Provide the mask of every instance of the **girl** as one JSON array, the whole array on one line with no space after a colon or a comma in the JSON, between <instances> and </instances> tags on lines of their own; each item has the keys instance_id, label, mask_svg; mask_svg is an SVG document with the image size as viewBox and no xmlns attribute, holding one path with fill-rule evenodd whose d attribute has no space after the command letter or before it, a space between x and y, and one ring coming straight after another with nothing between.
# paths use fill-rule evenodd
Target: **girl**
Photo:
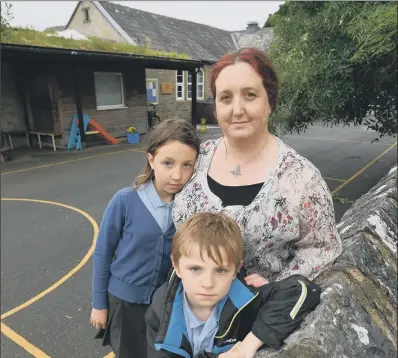
<instances>
[{"instance_id":1,"label":"girl","mask_svg":"<svg viewBox=\"0 0 398 358\"><path fill-rule=\"evenodd\" d=\"M96 338L102 338L102 345L110 345L116 357L121 358L129 357L146 358L145 320L144 316L155 290L165 282L171 265L170 259L172 238L175 232L171 213L174 195L179 192L192 176L200 145L200 140L195 128L185 120L171 119L163 121L151 132L147 150L147 163L132 187L125 188L117 192L110 201L105 211L100 228L95 249L92 292L92 310L90 322L99 331Z\"/></svg>"}]
</instances>

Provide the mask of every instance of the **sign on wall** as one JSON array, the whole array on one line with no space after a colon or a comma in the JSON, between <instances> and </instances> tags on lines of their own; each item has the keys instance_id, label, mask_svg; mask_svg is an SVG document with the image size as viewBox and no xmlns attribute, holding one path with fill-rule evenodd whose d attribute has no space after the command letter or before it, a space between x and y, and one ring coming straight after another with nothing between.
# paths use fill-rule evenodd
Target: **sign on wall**
<instances>
[{"instance_id":1,"label":"sign on wall","mask_svg":"<svg viewBox=\"0 0 398 358\"><path fill-rule=\"evenodd\" d=\"M164 82L166 83L162 83L162 94L171 94L172 92L172 83Z\"/></svg>"},{"instance_id":2,"label":"sign on wall","mask_svg":"<svg viewBox=\"0 0 398 358\"><path fill-rule=\"evenodd\" d=\"M156 79L146 79L146 85L147 99L147 103L151 103L156 104L158 103L158 80Z\"/></svg>"}]
</instances>

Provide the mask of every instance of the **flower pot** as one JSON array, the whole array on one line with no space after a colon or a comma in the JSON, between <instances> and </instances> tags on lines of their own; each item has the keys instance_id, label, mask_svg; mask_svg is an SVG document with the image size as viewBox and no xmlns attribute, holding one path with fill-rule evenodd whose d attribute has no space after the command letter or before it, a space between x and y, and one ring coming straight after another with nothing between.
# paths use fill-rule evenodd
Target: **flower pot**
<instances>
[{"instance_id":1,"label":"flower pot","mask_svg":"<svg viewBox=\"0 0 398 358\"><path fill-rule=\"evenodd\" d=\"M138 144L139 142L139 134L138 132L132 133L128 133L127 131L127 140L128 144Z\"/></svg>"}]
</instances>

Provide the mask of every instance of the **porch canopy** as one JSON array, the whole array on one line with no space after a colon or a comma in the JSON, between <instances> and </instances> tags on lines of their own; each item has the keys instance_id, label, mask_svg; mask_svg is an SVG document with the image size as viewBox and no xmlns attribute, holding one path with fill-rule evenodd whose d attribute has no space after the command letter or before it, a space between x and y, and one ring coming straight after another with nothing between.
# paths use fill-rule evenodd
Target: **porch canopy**
<instances>
[{"instance_id":1,"label":"porch canopy","mask_svg":"<svg viewBox=\"0 0 398 358\"><path fill-rule=\"evenodd\" d=\"M79 82L79 63L96 62L106 63L107 62L128 64L135 65L145 68L171 70L180 70L187 71L191 74L192 82L192 99L191 106L192 114L191 119L193 125L196 125L196 112L197 106L196 93L197 89L196 76L196 72L205 65L207 61L153 56L135 54L73 49L60 48L18 44L0 43L1 55L1 60L10 62L23 64L29 67L29 61L42 61L46 63L57 62L61 62L76 63L75 72L75 87L77 112L79 119L81 138L84 143L85 139L83 124L82 101L79 91L78 80Z\"/></svg>"}]
</instances>

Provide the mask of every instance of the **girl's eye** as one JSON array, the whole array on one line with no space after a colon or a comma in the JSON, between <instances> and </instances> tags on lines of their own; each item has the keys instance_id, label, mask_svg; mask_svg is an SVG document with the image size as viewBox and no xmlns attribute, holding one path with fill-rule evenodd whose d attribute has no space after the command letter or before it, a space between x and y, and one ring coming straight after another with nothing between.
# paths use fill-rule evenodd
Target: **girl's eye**
<instances>
[{"instance_id":1,"label":"girl's eye","mask_svg":"<svg viewBox=\"0 0 398 358\"><path fill-rule=\"evenodd\" d=\"M167 161L163 163L165 166L170 166L173 164L171 162Z\"/></svg>"},{"instance_id":2,"label":"girl's eye","mask_svg":"<svg viewBox=\"0 0 398 358\"><path fill-rule=\"evenodd\" d=\"M190 163L185 163L184 166L188 168L191 168L192 166L192 164Z\"/></svg>"}]
</instances>

